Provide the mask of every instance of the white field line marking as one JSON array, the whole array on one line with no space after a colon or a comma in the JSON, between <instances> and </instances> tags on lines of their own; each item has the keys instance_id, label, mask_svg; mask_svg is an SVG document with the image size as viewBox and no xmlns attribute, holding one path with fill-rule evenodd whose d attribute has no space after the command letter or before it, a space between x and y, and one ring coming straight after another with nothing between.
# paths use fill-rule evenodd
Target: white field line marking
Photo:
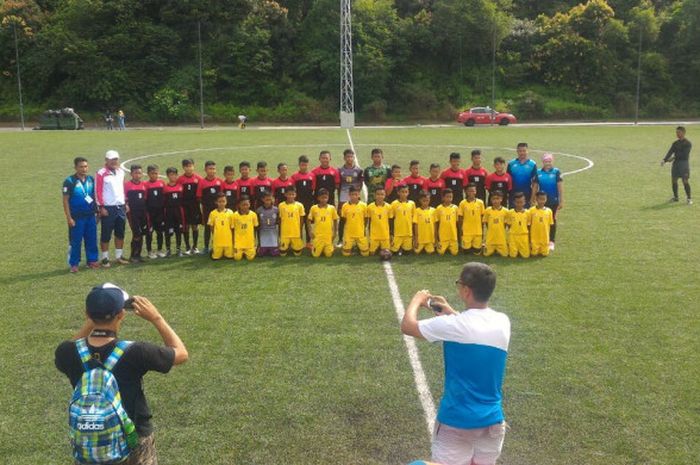
<instances>
[{"instance_id":1,"label":"white field line marking","mask_svg":"<svg viewBox=\"0 0 700 465\"><path fill-rule=\"evenodd\" d=\"M432 435L436 413L435 404L426 379L414 338L403 334L404 341L414 376L414 380L424 415L429 436ZM383 266L395 309L397 318L400 324L404 316L405 310L394 274L393 269L390 262L384 261ZM351 149L355 152L355 160L359 166L359 161L349 129L345 129ZM363 192L366 196L367 192L365 186L363 186Z\"/></svg>"}]
</instances>

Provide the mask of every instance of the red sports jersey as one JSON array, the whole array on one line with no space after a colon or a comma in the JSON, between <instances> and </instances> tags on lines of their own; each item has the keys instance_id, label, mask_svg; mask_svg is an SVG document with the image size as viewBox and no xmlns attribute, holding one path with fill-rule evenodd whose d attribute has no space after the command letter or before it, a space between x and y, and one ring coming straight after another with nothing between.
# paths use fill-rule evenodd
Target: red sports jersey
<instances>
[{"instance_id":1,"label":"red sports jersey","mask_svg":"<svg viewBox=\"0 0 700 465\"><path fill-rule=\"evenodd\" d=\"M147 207L150 209L162 209L164 205L164 191L165 183L159 179L153 182L149 181L144 182L147 191L147 195L146 199L147 203Z\"/></svg>"},{"instance_id":2,"label":"red sports jersey","mask_svg":"<svg viewBox=\"0 0 700 465\"><path fill-rule=\"evenodd\" d=\"M453 190L453 203L458 205L464 197L463 195L463 191L465 175L464 171L460 169L454 170L450 167L442 172L441 177L445 182L446 188Z\"/></svg>"},{"instance_id":3,"label":"red sports jersey","mask_svg":"<svg viewBox=\"0 0 700 465\"><path fill-rule=\"evenodd\" d=\"M226 208L234 210L238 199L239 191L238 183L234 180L233 182L229 183L223 180L222 185L222 191L226 196L227 204Z\"/></svg>"},{"instance_id":4,"label":"red sports jersey","mask_svg":"<svg viewBox=\"0 0 700 465\"><path fill-rule=\"evenodd\" d=\"M431 178L426 178L422 190L428 192L430 196L430 206L434 208L438 206L442 201L442 192L445 188L445 182L441 177L436 180L432 180Z\"/></svg>"},{"instance_id":5,"label":"red sports jersey","mask_svg":"<svg viewBox=\"0 0 700 465\"><path fill-rule=\"evenodd\" d=\"M278 177L272 181L272 192L275 199L276 203L280 203L285 201L285 194L288 188L295 185L295 183L292 178L287 177L287 179L283 180Z\"/></svg>"},{"instance_id":6,"label":"red sports jersey","mask_svg":"<svg viewBox=\"0 0 700 465\"><path fill-rule=\"evenodd\" d=\"M405 185L402 179L389 178L385 183L384 187L386 192L386 202L390 203L398 199L397 189L401 186Z\"/></svg>"},{"instance_id":7,"label":"red sports jersey","mask_svg":"<svg viewBox=\"0 0 700 465\"><path fill-rule=\"evenodd\" d=\"M471 167L466 169L464 173L465 174L464 185L465 189L468 184L472 183L476 184L477 188L477 197L484 201L486 200L485 184L486 178L488 174L487 170L482 167L478 169Z\"/></svg>"},{"instance_id":8,"label":"red sports jersey","mask_svg":"<svg viewBox=\"0 0 700 465\"><path fill-rule=\"evenodd\" d=\"M315 178L313 174L309 172L305 173L297 172L290 178L293 180L297 193L297 201L301 202L305 207L309 207L315 203L314 195L315 187Z\"/></svg>"},{"instance_id":9,"label":"red sports jersey","mask_svg":"<svg viewBox=\"0 0 700 465\"><path fill-rule=\"evenodd\" d=\"M338 188L340 184L340 172L335 168L330 166L326 168L319 166L312 171L314 178L314 186L316 191L322 188L326 188L329 192L329 203L334 205L335 196L335 192Z\"/></svg>"},{"instance_id":10,"label":"red sports jersey","mask_svg":"<svg viewBox=\"0 0 700 465\"><path fill-rule=\"evenodd\" d=\"M124 186L125 197L126 203L130 210L134 211L146 209L146 200L147 196L146 183L142 182L136 183L130 180L131 181L126 182Z\"/></svg>"},{"instance_id":11,"label":"red sports jersey","mask_svg":"<svg viewBox=\"0 0 700 465\"><path fill-rule=\"evenodd\" d=\"M240 177L236 182L238 186L239 192L239 198L244 195L246 195L252 199L253 195L253 178L249 178L244 179Z\"/></svg>"},{"instance_id":12,"label":"red sports jersey","mask_svg":"<svg viewBox=\"0 0 700 465\"><path fill-rule=\"evenodd\" d=\"M257 203L255 205L259 206L263 195L267 192L272 193L272 180L267 177L263 179L256 177L252 181L253 191L253 197Z\"/></svg>"},{"instance_id":13,"label":"red sports jersey","mask_svg":"<svg viewBox=\"0 0 700 465\"><path fill-rule=\"evenodd\" d=\"M178 178L177 182L183 186L183 203L188 204L192 204L196 203L197 197L196 198L197 191L197 187L199 183L203 178L199 175L195 173L192 176L182 175Z\"/></svg>"},{"instance_id":14,"label":"red sports jersey","mask_svg":"<svg viewBox=\"0 0 700 465\"><path fill-rule=\"evenodd\" d=\"M172 185L166 184L163 191L163 195L165 199L165 208L179 208L182 206L183 190L183 186L179 184Z\"/></svg>"},{"instance_id":15,"label":"red sports jersey","mask_svg":"<svg viewBox=\"0 0 700 465\"><path fill-rule=\"evenodd\" d=\"M210 209L216 208L216 199L218 194L222 192L222 187L223 181L215 176L213 179L204 178L199 182L196 196L201 202L204 207Z\"/></svg>"},{"instance_id":16,"label":"red sports jersey","mask_svg":"<svg viewBox=\"0 0 700 465\"><path fill-rule=\"evenodd\" d=\"M490 192L498 190L502 191L504 194L508 194L512 189L512 178L508 173L504 173L500 175L494 172L490 174L486 177L485 184L485 188Z\"/></svg>"},{"instance_id":17,"label":"red sports jersey","mask_svg":"<svg viewBox=\"0 0 700 465\"><path fill-rule=\"evenodd\" d=\"M426 180L426 178L422 176L413 177L411 174L403 179L403 183L409 187L409 200L412 200L417 203L418 195L421 191Z\"/></svg>"}]
</instances>

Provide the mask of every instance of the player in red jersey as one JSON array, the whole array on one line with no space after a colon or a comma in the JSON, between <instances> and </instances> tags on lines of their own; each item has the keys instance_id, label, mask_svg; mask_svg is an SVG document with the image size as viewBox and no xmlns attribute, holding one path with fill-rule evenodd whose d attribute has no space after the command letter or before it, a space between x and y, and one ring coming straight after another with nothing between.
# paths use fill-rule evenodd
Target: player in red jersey
<instances>
[{"instance_id":1,"label":"player in red jersey","mask_svg":"<svg viewBox=\"0 0 700 465\"><path fill-rule=\"evenodd\" d=\"M177 169L172 166L165 171L169 181L165 185L163 193L165 200L164 216L165 220L165 245L167 250L166 255L171 256L171 244L172 236L175 234L177 255L181 257L184 255L181 249L182 234L186 226L184 220L184 212L182 206L183 186L177 183L178 176ZM189 240L187 240L185 246L189 250Z\"/></svg>"},{"instance_id":2,"label":"player in red jersey","mask_svg":"<svg viewBox=\"0 0 700 465\"><path fill-rule=\"evenodd\" d=\"M488 172L482 165L482 160L481 159L482 155L480 149L476 149L471 151L471 158L472 164L469 168L465 170L464 189L470 184L476 185L477 192L476 193L476 197L480 199L484 202L486 202L486 194L485 183Z\"/></svg>"},{"instance_id":3,"label":"player in red jersey","mask_svg":"<svg viewBox=\"0 0 700 465\"><path fill-rule=\"evenodd\" d=\"M197 191L197 187L202 177L198 174L194 172L194 161L191 159L184 159L182 163L184 174L178 178L178 183L183 186L183 195L182 204L185 215L185 221L192 233L192 247L184 253L187 255L200 253L197 247L198 241L198 228L201 221L201 212L199 203L196 196ZM185 242L189 244L189 232L186 227L184 234Z\"/></svg>"},{"instance_id":4,"label":"player in red jersey","mask_svg":"<svg viewBox=\"0 0 700 465\"><path fill-rule=\"evenodd\" d=\"M314 204L315 180L313 174L309 172L309 158L305 155L301 155L298 159L299 170L291 176L292 181L293 180L297 195L297 199L304 207L306 212L310 212L311 208ZM307 221L305 225L307 246L308 248L311 244L310 237L310 227Z\"/></svg>"},{"instance_id":5,"label":"player in red jersey","mask_svg":"<svg viewBox=\"0 0 700 465\"><path fill-rule=\"evenodd\" d=\"M410 175L403 179L403 183L407 185L409 189L409 200L414 201L417 205L419 193L423 190L423 186L427 178L420 175L420 164L418 160L412 160L410 163Z\"/></svg>"},{"instance_id":6,"label":"player in red jersey","mask_svg":"<svg viewBox=\"0 0 700 465\"><path fill-rule=\"evenodd\" d=\"M147 205L148 223L148 231L146 237L146 247L149 258L165 257L163 250L164 218L164 201L163 192L165 184L159 177L159 169L157 165L153 164L147 167L148 181L145 182L147 193L146 201ZM154 231L156 235L157 254L152 251L152 242Z\"/></svg>"},{"instance_id":7,"label":"player in red jersey","mask_svg":"<svg viewBox=\"0 0 700 465\"><path fill-rule=\"evenodd\" d=\"M442 192L445 188L445 181L440 176L440 165L436 163L430 164L429 176L424 182L422 190L429 193L430 197L429 206L435 208L442 203Z\"/></svg>"},{"instance_id":8,"label":"player in red jersey","mask_svg":"<svg viewBox=\"0 0 700 465\"><path fill-rule=\"evenodd\" d=\"M268 171L267 162L263 161L259 161L256 168L257 176L252 180L253 191L253 195L251 199L251 210L255 211L258 207L262 206L262 199L265 193L272 193L272 180L268 177L267 172Z\"/></svg>"},{"instance_id":9,"label":"player in red jersey","mask_svg":"<svg viewBox=\"0 0 700 465\"><path fill-rule=\"evenodd\" d=\"M340 175L337 169L331 166L330 167L331 153L326 150L322 150L319 155L319 159L320 165L313 170L312 173L314 177L314 188L317 190L324 188L328 190L329 194L329 204L335 205L335 192L340 186Z\"/></svg>"},{"instance_id":10,"label":"player in red jersey","mask_svg":"<svg viewBox=\"0 0 700 465\"><path fill-rule=\"evenodd\" d=\"M233 210L235 210L238 197L239 189L238 184L235 180L235 168L231 165L227 165L224 169L224 179L222 183L222 192L226 195L227 203L226 208Z\"/></svg>"},{"instance_id":11,"label":"player in red jersey","mask_svg":"<svg viewBox=\"0 0 700 465\"><path fill-rule=\"evenodd\" d=\"M239 189L238 193L239 199L244 195L250 199L253 194L253 178L250 177L251 164L247 161L243 161L239 163L239 172L240 176L238 180L236 181Z\"/></svg>"},{"instance_id":12,"label":"player in red jersey","mask_svg":"<svg viewBox=\"0 0 700 465\"><path fill-rule=\"evenodd\" d=\"M452 190L453 194L453 204L458 205L464 197L464 171L460 168L461 156L458 152L454 152L450 154L449 159L450 167L442 172L441 177L445 182L446 188Z\"/></svg>"},{"instance_id":13,"label":"player in red jersey","mask_svg":"<svg viewBox=\"0 0 700 465\"><path fill-rule=\"evenodd\" d=\"M210 160L205 163L205 170L206 176L200 181L197 192L197 198L201 204L202 212L201 218L204 229L204 248L202 252L203 255L209 255L209 246L211 231L207 224L208 218L212 210L216 209L216 203L218 196L222 191L222 187L223 181L215 175L217 172L216 163Z\"/></svg>"},{"instance_id":14,"label":"player in red jersey","mask_svg":"<svg viewBox=\"0 0 700 465\"><path fill-rule=\"evenodd\" d=\"M295 184L291 177L288 176L288 168L287 164L282 162L277 165L278 178L277 178L272 181L272 193L276 204L283 203L286 199L285 194L287 190Z\"/></svg>"},{"instance_id":15,"label":"player in red jersey","mask_svg":"<svg viewBox=\"0 0 700 465\"><path fill-rule=\"evenodd\" d=\"M489 193L489 200L487 205L488 207L491 203L490 197L493 192L500 191L503 196L503 206L507 208L506 202L509 197L509 194L512 189L512 178L506 171L506 161L501 157L496 157L494 160L494 167L495 171L487 176L485 186Z\"/></svg>"},{"instance_id":16,"label":"player in red jersey","mask_svg":"<svg viewBox=\"0 0 700 465\"><path fill-rule=\"evenodd\" d=\"M141 166L133 163L130 167L131 180L125 183L124 187L127 215L130 226L132 230L131 253L131 262L141 262L141 254L143 241L143 237L146 233L148 229L148 224L146 208L146 185L141 179L143 174Z\"/></svg>"}]
</instances>

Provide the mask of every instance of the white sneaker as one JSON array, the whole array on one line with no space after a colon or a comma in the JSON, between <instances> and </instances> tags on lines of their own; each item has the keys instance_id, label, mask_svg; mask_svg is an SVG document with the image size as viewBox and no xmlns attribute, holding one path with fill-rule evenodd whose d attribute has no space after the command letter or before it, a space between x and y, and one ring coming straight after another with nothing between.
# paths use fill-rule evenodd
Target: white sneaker
<instances>
[{"instance_id":1,"label":"white sneaker","mask_svg":"<svg viewBox=\"0 0 700 465\"><path fill-rule=\"evenodd\" d=\"M181 253L185 256L190 256L191 254L191 249L187 249Z\"/></svg>"},{"instance_id":2,"label":"white sneaker","mask_svg":"<svg viewBox=\"0 0 700 465\"><path fill-rule=\"evenodd\" d=\"M196 247L191 249L191 254L194 255L198 255L200 254L200 250Z\"/></svg>"},{"instance_id":3,"label":"white sneaker","mask_svg":"<svg viewBox=\"0 0 700 465\"><path fill-rule=\"evenodd\" d=\"M160 258L164 258L166 257L166 253L161 250L159 250L156 255Z\"/></svg>"},{"instance_id":4,"label":"white sneaker","mask_svg":"<svg viewBox=\"0 0 700 465\"><path fill-rule=\"evenodd\" d=\"M555 243L553 242L549 242L549 249L550 251L554 251L555 249Z\"/></svg>"},{"instance_id":5,"label":"white sneaker","mask_svg":"<svg viewBox=\"0 0 700 465\"><path fill-rule=\"evenodd\" d=\"M148 258L151 259L156 259L158 257L156 253L152 251L148 253Z\"/></svg>"},{"instance_id":6,"label":"white sneaker","mask_svg":"<svg viewBox=\"0 0 700 465\"><path fill-rule=\"evenodd\" d=\"M688 198L690 199L687 199L687 203L688 205L692 205L693 203L692 199Z\"/></svg>"}]
</instances>

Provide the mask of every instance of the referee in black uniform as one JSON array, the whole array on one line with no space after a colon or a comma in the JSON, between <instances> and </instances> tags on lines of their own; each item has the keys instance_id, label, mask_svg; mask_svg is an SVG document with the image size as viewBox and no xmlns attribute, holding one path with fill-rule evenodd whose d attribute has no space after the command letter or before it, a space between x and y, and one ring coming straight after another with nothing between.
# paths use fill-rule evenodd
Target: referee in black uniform
<instances>
[{"instance_id":1,"label":"referee in black uniform","mask_svg":"<svg viewBox=\"0 0 700 465\"><path fill-rule=\"evenodd\" d=\"M681 178L683 182L688 204L692 204L691 195L691 190L689 182L690 169L689 166L689 155L692 145L690 141L685 138L686 129L682 125L676 128L677 140L672 144L668 152L661 162L662 166L667 162L673 161L672 168L672 185L673 195L672 202L676 202L679 200L678 195L678 179Z\"/></svg>"}]
</instances>

